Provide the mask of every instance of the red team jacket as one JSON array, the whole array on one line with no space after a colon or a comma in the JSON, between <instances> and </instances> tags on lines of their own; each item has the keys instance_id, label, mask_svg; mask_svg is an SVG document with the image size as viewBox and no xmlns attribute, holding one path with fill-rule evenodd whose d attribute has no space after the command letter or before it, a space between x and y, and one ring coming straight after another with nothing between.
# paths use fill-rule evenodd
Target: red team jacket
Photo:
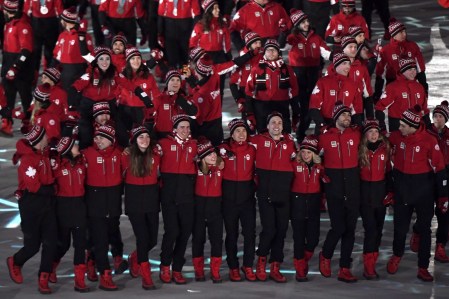
<instances>
[{"instance_id":1,"label":"red team jacket","mask_svg":"<svg viewBox=\"0 0 449 299\"><path fill-rule=\"evenodd\" d=\"M48 10L46 14L41 13L41 1L37 0L25 0L23 6L23 11L26 15L31 16L35 18L50 18L59 17L64 9L63 5L61 0L46 0L45 2L45 6Z\"/></svg>"},{"instance_id":2,"label":"red team jacket","mask_svg":"<svg viewBox=\"0 0 449 299\"><path fill-rule=\"evenodd\" d=\"M165 138L160 139L159 142L162 149L161 168L161 173L180 174L196 174L196 167L193 159L197 156L197 141L194 139L190 139L180 144L174 136L170 135Z\"/></svg>"},{"instance_id":3,"label":"red team jacket","mask_svg":"<svg viewBox=\"0 0 449 299\"><path fill-rule=\"evenodd\" d=\"M291 34L287 37L287 41L292 47L288 54L289 60L289 65L293 67L305 67L320 66L320 58L322 57L328 60L330 53L330 49L325 42L319 35L315 34L311 29L306 37L302 34Z\"/></svg>"},{"instance_id":4,"label":"red team jacket","mask_svg":"<svg viewBox=\"0 0 449 299\"><path fill-rule=\"evenodd\" d=\"M209 31L205 31L202 22L197 22L194 27L190 38L189 47L200 47L206 51L223 51L227 53L231 51L231 45L230 32L226 25L220 28L217 18L212 18Z\"/></svg>"},{"instance_id":5,"label":"red team jacket","mask_svg":"<svg viewBox=\"0 0 449 299\"><path fill-rule=\"evenodd\" d=\"M201 14L201 10L199 5L199 1L193 0L178 0L178 4L176 8L174 6L174 1L166 0L160 0L158 8L158 15L161 16L170 18L175 19L181 19L192 18Z\"/></svg>"},{"instance_id":6,"label":"red team jacket","mask_svg":"<svg viewBox=\"0 0 449 299\"><path fill-rule=\"evenodd\" d=\"M100 75L97 67L92 75L91 68L88 68L85 74L76 81L72 85L78 92L82 92L83 97L85 97L93 101L108 101L113 99L116 97L118 84L117 76L109 82L102 82L100 85L99 79ZM93 76L93 80L91 83L91 76Z\"/></svg>"},{"instance_id":7,"label":"red team jacket","mask_svg":"<svg viewBox=\"0 0 449 299\"><path fill-rule=\"evenodd\" d=\"M325 34L325 38L328 38L330 36L338 36L342 37L348 34L349 28L351 26L356 25L361 27L367 40L370 40L369 30L366 22L362 15L357 12L354 12L348 15L346 15L341 11L332 17L327 27Z\"/></svg>"},{"instance_id":8,"label":"red team jacket","mask_svg":"<svg viewBox=\"0 0 449 299\"><path fill-rule=\"evenodd\" d=\"M61 127L60 123L61 121L58 115L46 109L41 109L35 113L34 117L34 121L36 125L39 125L45 128L47 137L50 140L54 138L59 139L61 136ZM53 105L52 103L50 106Z\"/></svg>"},{"instance_id":9,"label":"red team jacket","mask_svg":"<svg viewBox=\"0 0 449 299\"><path fill-rule=\"evenodd\" d=\"M17 54L21 52L22 48L32 52L33 48L33 38L32 29L27 17L23 16L19 19L15 19L5 24L4 26L3 53L13 53Z\"/></svg>"},{"instance_id":10,"label":"red team jacket","mask_svg":"<svg viewBox=\"0 0 449 299\"><path fill-rule=\"evenodd\" d=\"M142 1L138 0L125 0L122 9L124 10L120 12L119 6L122 1L102 0L99 9L100 12L104 12L111 18L117 18L121 19L132 18L142 18L144 15L144 11L142 5Z\"/></svg>"},{"instance_id":11,"label":"red team jacket","mask_svg":"<svg viewBox=\"0 0 449 299\"><path fill-rule=\"evenodd\" d=\"M407 41L399 42L393 39L390 39L390 43L382 47L379 54L377 63L375 71L376 75L384 78L388 81L392 81L396 79L397 73L398 75L400 69L399 64L399 58L403 57L414 58L417 66L417 73L425 71L425 62L423 56L419 47L415 42L406 40Z\"/></svg>"},{"instance_id":12,"label":"red team jacket","mask_svg":"<svg viewBox=\"0 0 449 299\"><path fill-rule=\"evenodd\" d=\"M223 172L214 166L210 168L209 174L203 174L199 169L197 172L197 177L195 185L195 195L205 197L218 197L222 196L222 186Z\"/></svg>"},{"instance_id":13,"label":"red team jacket","mask_svg":"<svg viewBox=\"0 0 449 299\"><path fill-rule=\"evenodd\" d=\"M361 137L360 129L355 125L345 129L342 133L338 128L331 126L326 128L319 137L319 145L318 143L319 150L324 152L325 158L323 164L325 168L336 169L345 169L358 167L358 148Z\"/></svg>"},{"instance_id":14,"label":"red team jacket","mask_svg":"<svg viewBox=\"0 0 449 299\"><path fill-rule=\"evenodd\" d=\"M66 30L62 31L59 36L57 42L53 51L53 55L60 63L69 64L81 64L86 63L85 59L81 55L79 43L78 33L76 29L71 29L70 31ZM88 49L90 53L93 53L93 45L91 36L88 34L86 34L86 40Z\"/></svg>"},{"instance_id":15,"label":"red team jacket","mask_svg":"<svg viewBox=\"0 0 449 299\"><path fill-rule=\"evenodd\" d=\"M288 29L292 27L291 20L283 7L279 3L272 1L266 4L264 8L253 1L251 1L238 10L234 16L230 28L231 31L238 31L243 37L248 31L256 32L262 38L278 38L280 31L278 24L280 19L286 20Z\"/></svg>"},{"instance_id":16,"label":"red team jacket","mask_svg":"<svg viewBox=\"0 0 449 299\"><path fill-rule=\"evenodd\" d=\"M365 166L360 167L360 176L361 180L365 181L372 182L382 181L386 179L385 174L389 171L391 171L391 165L388 152L385 143L382 143L374 152L370 150L367 151L368 159L371 165Z\"/></svg>"},{"instance_id":17,"label":"red team jacket","mask_svg":"<svg viewBox=\"0 0 449 299\"><path fill-rule=\"evenodd\" d=\"M42 152L36 151L31 147L26 139L20 139L16 144L17 155L20 159L20 164L18 168L18 190L28 190L29 192L36 193L42 185L48 185L54 183L54 178L52 172L48 152Z\"/></svg>"},{"instance_id":18,"label":"red team jacket","mask_svg":"<svg viewBox=\"0 0 449 299\"><path fill-rule=\"evenodd\" d=\"M84 186L85 182L86 174L86 162L83 156L78 156L74 165L71 164L70 160L63 158L58 165L57 169L53 169L53 173L58 187L56 196L69 197L79 197L84 196L85 192Z\"/></svg>"},{"instance_id":19,"label":"red team jacket","mask_svg":"<svg viewBox=\"0 0 449 299\"><path fill-rule=\"evenodd\" d=\"M86 185L97 187L110 187L119 185L122 181L121 162L121 158L122 152L113 145L103 150L98 149L97 145L94 142L93 146L88 147L83 153L86 160L87 168Z\"/></svg>"},{"instance_id":20,"label":"red team jacket","mask_svg":"<svg viewBox=\"0 0 449 299\"><path fill-rule=\"evenodd\" d=\"M122 166L124 174L124 182L128 184L137 185L153 185L158 183L158 172L161 158L157 151L153 151L152 161L153 167L151 174L143 177L137 177L133 175L129 169L131 155L127 154L122 154L121 159Z\"/></svg>"},{"instance_id":21,"label":"red team jacket","mask_svg":"<svg viewBox=\"0 0 449 299\"><path fill-rule=\"evenodd\" d=\"M249 181L253 180L254 176L254 165L256 154L256 150L253 145L252 145L247 142L235 142L233 139L228 142L220 144L219 149L220 155L224 161L225 167L223 170L223 179L231 181Z\"/></svg>"},{"instance_id":22,"label":"red team jacket","mask_svg":"<svg viewBox=\"0 0 449 299\"><path fill-rule=\"evenodd\" d=\"M294 174L294 178L292 182L291 191L295 193L308 194L317 193L321 193L321 177L324 173L324 167L320 164L315 164L309 169L308 165L304 162L299 162L295 159L292 163L293 170Z\"/></svg>"},{"instance_id":23,"label":"red team jacket","mask_svg":"<svg viewBox=\"0 0 449 299\"><path fill-rule=\"evenodd\" d=\"M160 94L156 81L150 73L148 78L139 78L135 77L130 80L124 77L123 74L119 74L118 83L118 87L116 91L117 97L119 104L134 107L145 107L145 106L142 100L134 94L135 88L140 87L150 98L152 100L159 96Z\"/></svg>"},{"instance_id":24,"label":"red team jacket","mask_svg":"<svg viewBox=\"0 0 449 299\"><path fill-rule=\"evenodd\" d=\"M220 91L220 78L218 74L214 73L210 77L203 85L197 85L193 91L192 100L198 106L199 110L199 114L197 118L197 123L201 125L205 122L216 120L222 116L222 103Z\"/></svg>"},{"instance_id":25,"label":"red team jacket","mask_svg":"<svg viewBox=\"0 0 449 299\"><path fill-rule=\"evenodd\" d=\"M277 142L270 136L268 132L267 132L253 136L250 141L256 148L256 155L255 160L257 169L269 170L274 171L293 172L291 161L296 153L296 149L295 144L291 135L285 134L281 137L281 140Z\"/></svg>"},{"instance_id":26,"label":"red team jacket","mask_svg":"<svg viewBox=\"0 0 449 299\"><path fill-rule=\"evenodd\" d=\"M309 109L320 109L323 117L328 119L332 118L333 109L336 102L340 100L356 114L363 112L363 103L360 91L354 84L351 78L332 72L326 76L319 79L310 97Z\"/></svg>"},{"instance_id":27,"label":"red team jacket","mask_svg":"<svg viewBox=\"0 0 449 299\"><path fill-rule=\"evenodd\" d=\"M438 133L438 131L434 125L431 125L433 126L429 129L429 133L433 135L437 138L439 146L444 158L445 164L445 165L449 165L449 129L446 125L443 129L441 133Z\"/></svg>"},{"instance_id":28,"label":"red team jacket","mask_svg":"<svg viewBox=\"0 0 449 299\"><path fill-rule=\"evenodd\" d=\"M375 106L376 110L382 111L388 108L388 116L394 118L401 118L404 111L417 105L420 105L424 113L424 115L429 114L429 110L427 106L427 97L423 86L415 80L412 81L407 79L401 74L397 79L397 80L387 85L385 90L380 99Z\"/></svg>"}]
</instances>

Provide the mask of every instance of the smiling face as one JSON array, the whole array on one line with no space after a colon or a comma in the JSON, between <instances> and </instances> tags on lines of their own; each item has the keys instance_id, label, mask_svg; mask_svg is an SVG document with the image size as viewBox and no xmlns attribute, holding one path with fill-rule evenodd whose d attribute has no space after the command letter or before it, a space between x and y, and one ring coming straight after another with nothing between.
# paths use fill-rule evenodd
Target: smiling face
<instances>
[{"instance_id":1,"label":"smiling face","mask_svg":"<svg viewBox=\"0 0 449 299\"><path fill-rule=\"evenodd\" d=\"M272 47L268 47L265 51L265 56L267 60L272 61L277 60L279 57L279 52L276 48Z\"/></svg>"},{"instance_id":2,"label":"smiling face","mask_svg":"<svg viewBox=\"0 0 449 299\"><path fill-rule=\"evenodd\" d=\"M218 18L220 13L219 5L218 4L214 4L212 11L212 13L213 17Z\"/></svg>"},{"instance_id":3,"label":"smiling face","mask_svg":"<svg viewBox=\"0 0 449 299\"><path fill-rule=\"evenodd\" d=\"M304 162L309 163L312 161L313 157L313 152L307 149L302 149L300 152L301 158Z\"/></svg>"},{"instance_id":4,"label":"smiling face","mask_svg":"<svg viewBox=\"0 0 449 299\"><path fill-rule=\"evenodd\" d=\"M115 54L123 54L125 50L125 45L120 41L116 41L112 46L112 50L114 53Z\"/></svg>"},{"instance_id":5,"label":"smiling face","mask_svg":"<svg viewBox=\"0 0 449 299\"><path fill-rule=\"evenodd\" d=\"M417 72L416 68L411 68L409 69L408 69L402 73L404 77L408 80L412 80L411 81L415 80L417 73Z\"/></svg>"},{"instance_id":6,"label":"smiling face","mask_svg":"<svg viewBox=\"0 0 449 299\"><path fill-rule=\"evenodd\" d=\"M104 54L100 56L97 61L98 66L102 71L106 71L109 67L111 63L111 57L109 55L105 54Z\"/></svg>"},{"instance_id":7,"label":"smiling face","mask_svg":"<svg viewBox=\"0 0 449 299\"><path fill-rule=\"evenodd\" d=\"M175 76L170 79L167 85L167 90L171 92L177 93L180 90L181 86L181 79L179 77Z\"/></svg>"},{"instance_id":8,"label":"smiling face","mask_svg":"<svg viewBox=\"0 0 449 299\"><path fill-rule=\"evenodd\" d=\"M349 58L355 58L357 53L357 44L355 43L351 43L347 45L346 45L343 51Z\"/></svg>"},{"instance_id":9,"label":"smiling face","mask_svg":"<svg viewBox=\"0 0 449 299\"><path fill-rule=\"evenodd\" d=\"M271 118L267 125L267 128L270 135L273 139L278 139L281 137L283 129L283 120L279 116L275 116Z\"/></svg>"},{"instance_id":10,"label":"smiling face","mask_svg":"<svg viewBox=\"0 0 449 299\"><path fill-rule=\"evenodd\" d=\"M378 141L380 136L379 132L376 128L372 128L366 132L365 135L366 139L371 143L374 143Z\"/></svg>"},{"instance_id":11,"label":"smiling face","mask_svg":"<svg viewBox=\"0 0 449 299\"><path fill-rule=\"evenodd\" d=\"M142 63L142 59L141 56L137 55L131 57L129 61L130 65L133 70L133 71L137 71L140 67Z\"/></svg>"},{"instance_id":12,"label":"smiling face","mask_svg":"<svg viewBox=\"0 0 449 299\"><path fill-rule=\"evenodd\" d=\"M217 161L217 155L215 151L212 152L205 157L203 158L206 164L209 165L215 165Z\"/></svg>"},{"instance_id":13,"label":"smiling face","mask_svg":"<svg viewBox=\"0 0 449 299\"><path fill-rule=\"evenodd\" d=\"M98 135L94 137L94 141L98 148L101 150L105 149L112 145L112 142L108 139L100 135Z\"/></svg>"},{"instance_id":14,"label":"smiling face","mask_svg":"<svg viewBox=\"0 0 449 299\"><path fill-rule=\"evenodd\" d=\"M190 128L190 123L187 121L181 121L178 125L175 130L175 132L180 138L185 140L186 139L189 137L191 131Z\"/></svg>"},{"instance_id":15,"label":"smiling face","mask_svg":"<svg viewBox=\"0 0 449 299\"><path fill-rule=\"evenodd\" d=\"M239 142L243 142L247 140L247 131L245 127L237 127L233 132L232 136L231 136L234 141Z\"/></svg>"},{"instance_id":16,"label":"smiling face","mask_svg":"<svg viewBox=\"0 0 449 299\"><path fill-rule=\"evenodd\" d=\"M336 121L336 127L341 130L343 130L349 127L351 123L351 113L349 112L342 112Z\"/></svg>"},{"instance_id":17,"label":"smiling face","mask_svg":"<svg viewBox=\"0 0 449 299\"><path fill-rule=\"evenodd\" d=\"M340 75L348 76L351 64L350 61L344 61L338 65L335 69L337 73L342 74Z\"/></svg>"},{"instance_id":18,"label":"smiling face","mask_svg":"<svg viewBox=\"0 0 449 299\"><path fill-rule=\"evenodd\" d=\"M143 133L139 135L136 140L138 148L143 152L149 147L151 139L148 133Z\"/></svg>"}]
</instances>

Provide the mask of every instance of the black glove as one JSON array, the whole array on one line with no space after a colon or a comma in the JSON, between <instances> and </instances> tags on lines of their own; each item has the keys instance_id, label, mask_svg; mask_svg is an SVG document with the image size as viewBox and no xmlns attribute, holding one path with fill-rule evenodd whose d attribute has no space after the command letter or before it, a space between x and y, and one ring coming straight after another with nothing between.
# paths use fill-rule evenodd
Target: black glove
<instances>
[{"instance_id":1,"label":"black glove","mask_svg":"<svg viewBox=\"0 0 449 299\"><path fill-rule=\"evenodd\" d=\"M139 86L135 88L134 93L144 104L146 108L151 108L154 106L150 98L146 92Z\"/></svg>"},{"instance_id":2,"label":"black glove","mask_svg":"<svg viewBox=\"0 0 449 299\"><path fill-rule=\"evenodd\" d=\"M187 100L183 97L180 95L179 94L176 100L175 99L175 104L182 108L186 113L186 114L190 116L194 116L197 114L198 110L198 108L191 102Z\"/></svg>"},{"instance_id":3,"label":"black glove","mask_svg":"<svg viewBox=\"0 0 449 299\"><path fill-rule=\"evenodd\" d=\"M373 96L373 100L375 105L376 104L380 98L382 94L384 83L384 81L382 77L378 76L376 76L375 85L375 90Z\"/></svg>"}]
</instances>

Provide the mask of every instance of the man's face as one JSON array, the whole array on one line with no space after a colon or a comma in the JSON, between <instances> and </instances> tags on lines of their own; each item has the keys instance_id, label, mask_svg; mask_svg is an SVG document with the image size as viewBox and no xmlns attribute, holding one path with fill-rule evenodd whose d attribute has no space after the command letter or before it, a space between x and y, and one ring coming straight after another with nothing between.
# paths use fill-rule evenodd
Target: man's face
<instances>
[{"instance_id":1,"label":"man's face","mask_svg":"<svg viewBox=\"0 0 449 299\"><path fill-rule=\"evenodd\" d=\"M357 44L355 43L349 43L343 50L343 52L350 58L355 58L357 53Z\"/></svg>"},{"instance_id":2,"label":"man's face","mask_svg":"<svg viewBox=\"0 0 449 299\"><path fill-rule=\"evenodd\" d=\"M349 73L350 68L351 64L350 61L344 61L338 65L335 70L336 70L336 72L342 75L347 76Z\"/></svg>"},{"instance_id":3,"label":"man's face","mask_svg":"<svg viewBox=\"0 0 449 299\"><path fill-rule=\"evenodd\" d=\"M415 80L417 73L417 72L416 68L411 68L402 73L406 79L411 80L411 81Z\"/></svg>"},{"instance_id":4,"label":"man's face","mask_svg":"<svg viewBox=\"0 0 449 299\"><path fill-rule=\"evenodd\" d=\"M105 149L112 145L112 142L108 139L100 135L98 135L94 137L94 141L98 148L101 150Z\"/></svg>"},{"instance_id":5,"label":"man's face","mask_svg":"<svg viewBox=\"0 0 449 299\"><path fill-rule=\"evenodd\" d=\"M338 118L336 121L336 124L337 128L342 129L348 128L350 126L351 122L351 113L349 112L343 112Z\"/></svg>"},{"instance_id":6,"label":"man's face","mask_svg":"<svg viewBox=\"0 0 449 299\"><path fill-rule=\"evenodd\" d=\"M399 131L401 132L402 136L407 136L415 132L417 130L401 120L400 122Z\"/></svg>"},{"instance_id":7,"label":"man's face","mask_svg":"<svg viewBox=\"0 0 449 299\"><path fill-rule=\"evenodd\" d=\"M125 49L125 48L124 44L120 41L116 41L112 46L112 51L113 49L114 54L123 54Z\"/></svg>"},{"instance_id":8,"label":"man's face","mask_svg":"<svg viewBox=\"0 0 449 299\"><path fill-rule=\"evenodd\" d=\"M272 138L280 137L282 135L283 127L283 120L279 116L275 116L273 117L272 117L267 125L267 128L269 133Z\"/></svg>"},{"instance_id":9,"label":"man's face","mask_svg":"<svg viewBox=\"0 0 449 299\"><path fill-rule=\"evenodd\" d=\"M190 127L190 123L187 121L181 121L176 128L175 131L178 136L183 139L187 139L189 136L191 132Z\"/></svg>"},{"instance_id":10,"label":"man's face","mask_svg":"<svg viewBox=\"0 0 449 299\"><path fill-rule=\"evenodd\" d=\"M277 60L279 57L279 53L277 49L273 47L268 47L265 51L265 56L267 60L272 61Z\"/></svg>"}]
</instances>

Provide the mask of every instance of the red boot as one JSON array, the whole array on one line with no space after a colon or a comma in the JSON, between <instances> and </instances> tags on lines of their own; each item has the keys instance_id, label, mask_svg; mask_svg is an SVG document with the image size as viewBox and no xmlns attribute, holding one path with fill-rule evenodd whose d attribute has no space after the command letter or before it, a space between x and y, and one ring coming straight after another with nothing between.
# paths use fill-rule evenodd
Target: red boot
<instances>
[{"instance_id":1,"label":"red boot","mask_svg":"<svg viewBox=\"0 0 449 299\"><path fill-rule=\"evenodd\" d=\"M75 283L74 290L80 292L88 292L90 291L89 287L86 286L85 281L85 277L87 269L86 265L84 264L74 265L74 273L75 277L74 279Z\"/></svg>"},{"instance_id":2,"label":"red boot","mask_svg":"<svg viewBox=\"0 0 449 299\"><path fill-rule=\"evenodd\" d=\"M327 277L325 278L331 277L331 259L324 258L324 257L321 251L319 255L319 269L322 276Z\"/></svg>"},{"instance_id":3,"label":"red boot","mask_svg":"<svg viewBox=\"0 0 449 299\"><path fill-rule=\"evenodd\" d=\"M307 263L305 259L305 258L301 259L294 259L294 265L296 272L296 280L299 282L304 282L308 280L306 271L306 267Z\"/></svg>"},{"instance_id":4,"label":"red boot","mask_svg":"<svg viewBox=\"0 0 449 299\"><path fill-rule=\"evenodd\" d=\"M304 258L306 263L305 275L306 274L307 276L309 268L309 264L308 264L310 260L313 256L314 252L312 251L305 250L304 254Z\"/></svg>"},{"instance_id":5,"label":"red boot","mask_svg":"<svg viewBox=\"0 0 449 299\"><path fill-rule=\"evenodd\" d=\"M372 280L378 278L377 274L375 270L375 260L374 253L365 253L364 255L363 253L364 269L363 276L368 280Z\"/></svg>"},{"instance_id":6,"label":"red boot","mask_svg":"<svg viewBox=\"0 0 449 299\"><path fill-rule=\"evenodd\" d=\"M210 272L213 283L221 283L222 281L220 274L220 269L222 261L222 257L211 257L210 266Z\"/></svg>"},{"instance_id":7,"label":"red boot","mask_svg":"<svg viewBox=\"0 0 449 299\"><path fill-rule=\"evenodd\" d=\"M436 246L435 250L435 254L434 259L442 263L447 263L449 262L449 258L446 254L444 245L441 243L437 243Z\"/></svg>"},{"instance_id":8,"label":"red boot","mask_svg":"<svg viewBox=\"0 0 449 299\"><path fill-rule=\"evenodd\" d=\"M261 281L265 281L267 280L266 267L266 257L259 256L256 266L256 276L257 280Z\"/></svg>"},{"instance_id":9,"label":"red boot","mask_svg":"<svg viewBox=\"0 0 449 299\"><path fill-rule=\"evenodd\" d=\"M272 262L270 265L270 273L269 278L273 280L278 283L284 283L287 281L285 276L282 275L280 271L280 263L278 262Z\"/></svg>"},{"instance_id":10,"label":"red boot","mask_svg":"<svg viewBox=\"0 0 449 299\"><path fill-rule=\"evenodd\" d=\"M90 281L94 282L98 281L98 277L95 264L95 261L91 259L88 259L87 264L87 279Z\"/></svg>"},{"instance_id":11,"label":"red boot","mask_svg":"<svg viewBox=\"0 0 449 299\"><path fill-rule=\"evenodd\" d=\"M99 288L106 291L117 291L118 289L118 288L112 279L112 271L110 270L105 270L100 276L100 284Z\"/></svg>"},{"instance_id":12,"label":"red boot","mask_svg":"<svg viewBox=\"0 0 449 299\"><path fill-rule=\"evenodd\" d=\"M229 270L229 277L230 281L234 282L238 282L242 281L242 277L241 276L238 268L234 268Z\"/></svg>"},{"instance_id":13,"label":"red boot","mask_svg":"<svg viewBox=\"0 0 449 299\"><path fill-rule=\"evenodd\" d=\"M193 261L194 270L195 274L195 280L198 281L205 281L204 262L204 257L196 257L192 259Z\"/></svg>"},{"instance_id":14,"label":"red boot","mask_svg":"<svg viewBox=\"0 0 449 299\"><path fill-rule=\"evenodd\" d=\"M245 276L245 279L248 281L253 282L257 280L257 278L253 271L252 267L248 267L242 266L241 269Z\"/></svg>"},{"instance_id":15,"label":"red boot","mask_svg":"<svg viewBox=\"0 0 449 299\"><path fill-rule=\"evenodd\" d=\"M12 256L11 256L7 258L7 265L9 272L10 277L14 282L18 284L22 284L23 282L23 277L21 271L21 267L14 264L14 261Z\"/></svg>"},{"instance_id":16,"label":"red boot","mask_svg":"<svg viewBox=\"0 0 449 299\"><path fill-rule=\"evenodd\" d=\"M160 280L164 283L170 283L171 281L171 275L170 266L166 266L160 265L160 272L159 276Z\"/></svg>"},{"instance_id":17,"label":"red boot","mask_svg":"<svg viewBox=\"0 0 449 299\"><path fill-rule=\"evenodd\" d=\"M434 280L433 276L429 273L427 268L420 268L418 269L417 278L425 282L432 282Z\"/></svg>"},{"instance_id":18,"label":"red boot","mask_svg":"<svg viewBox=\"0 0 449 299\"><path fill-rule=\"evenodd\" d=\"M172 271L172 280L177 284L186 284L187 282L185 278L183 277L182 272L174 271Z\"/></svg>"},{"instance_id":19,"label":"red boot","mask_svg":"<svg viewBox=\"0 0 449 299\"><path fill-rule=\"evenodd\" d=\"M151 268L149 262L142 262L144 263L140 263L140 267L142 280L142 288L146 290L152 290L156 289L156 288L151 277Z\"/></svg>"},{"instance_id":20,"label":"red boot","mask_svg":"<svg viewBox=\"0 0 449 299\"><path fill-rule=\"evenodd\" d=\"M413 232L411 237L410 240L410 250L413 252L417 252L419 251L420 235L414 232Z\"/></svg>"},{"instance_id":21,"label":"red boot","mask_svg":"<svg viewBox=\"0 0 449 299\"><path fill-rule=\"evenodd\" d=\"M55 261L57 262L53 262L52 267L52 272L50 274L49 278L49 282L53 283L57 283L57 277L56 270L60 262L61 261Z\"/></svg>"},{"instance_id":22,"label":"red boot","mask_svg":"<svg viewBox=\"0 0 449 299\"><path fill-rule=\"evenodd\" d=\"M123 256L116 256L112 259L114 259L114 274L121 274L127 270L128 268L128 262L121 257Z\"/></svg>"},{"instance_id":23,"label":"red boot","mask_svg":"<svg viewBox=\"0 0 449 299\"><path fill-rule=\"evenodd\" d=\"M131 277L135 278L139 276L140 266L137 259L137 252L135 251L133 251L128 257L129 272Z\"/></svg>"},{"instance_id":24,"label":"red boot","mask_svg":"<svg viewBox=\"0 0 449 299\"><path fill-rule=\"evenodd\" d=\"M395 256L396 255L392 255L388 262L387 267L387 272L390 274L394 274L398 271L400 260L401 262L401 257Z\"/></svg>"},{"instance_id":25,"label":"red boot","mask_svg":"<svg viewBox=\"0 0 449 299\"><path fill-rule=\"evenodd\" d=\"M6 118L2 118L2 124L0 128L0 136L7 137L13 137L13 126L12 120Z\"/></svg>"},{"instance_id":26,"label":"red boot","mask_svg":"<svg viewBox=\"0 0 449 299\"><path fill-rule=\"evenodd\" d=\"M357 282L358 279L354 276L352 274L349 268L343 268L341 267L338 274L338 280L341 281L348 283L352 283Z\"/></svg>"},{"instance_id":27,"label":"red boot","mask_svg":"<svg viewBox=\"0 0 449 299\"><path fill-rule=\"evenodd\" d=\"M45 272L41 272L39 276L38 285L38 289L41 294L48 294L52 293L52 291L49 286L48 283L49 283L49 279L50 273Z\"/></svg>"}]
</instances>

